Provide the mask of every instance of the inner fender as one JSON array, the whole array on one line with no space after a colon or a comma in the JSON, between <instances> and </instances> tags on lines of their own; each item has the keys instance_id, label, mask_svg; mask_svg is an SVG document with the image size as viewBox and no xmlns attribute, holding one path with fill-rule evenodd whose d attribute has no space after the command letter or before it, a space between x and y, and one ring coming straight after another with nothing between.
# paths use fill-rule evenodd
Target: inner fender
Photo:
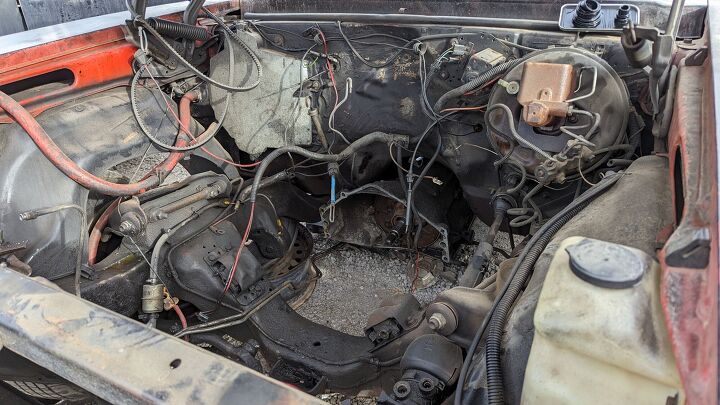
<instances>
[{"instance_id":1,"label":"inner fender","mask_svg":"<svg viewBox=\"0 0 720 405\"><path fill-rule=\"evenodd\" d=\"M0 228L5 242L26 242L27 248L16 255L32 267L34 275L55 279L74 271L76 256L79 248L80 222L79 213L73 210L64 210L29 221L20 221L19 214L27 210L57 206L63 204L77 204L91 212L93 207L87 204L88 199L99 200L105 196L88 195L88 191L67 177L48 160L44 156L21 127L14 123L0 126L0 172L4 174L0 180ZM36 118L57 145L82 168L98 176L105 176L109 169L120 163L143 155L150 145L149 154L159 152L140 131L132 114L127 89L116 89L67 103L47 111ZM158 111L146 115L147 126L158 129L158 135L164 142L173 143L177 130L171 121L164 119L166 107L159 96L139 99L139 108L143 111ZM205 166L199 161L207 162L208 158L200 155L180 162L193 174L195 166ZM216 140L205 146L215 154L228 156ZM231 178L239 176L236 169L227 165L214 170L223 170Z\"/></svg>"}]
</instances>

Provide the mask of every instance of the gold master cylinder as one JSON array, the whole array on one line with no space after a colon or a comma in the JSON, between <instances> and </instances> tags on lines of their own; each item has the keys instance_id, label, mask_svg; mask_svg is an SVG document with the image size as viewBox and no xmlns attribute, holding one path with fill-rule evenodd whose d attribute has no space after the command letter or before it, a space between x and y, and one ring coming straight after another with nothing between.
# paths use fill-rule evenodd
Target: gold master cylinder
<instances>
[{"instance_id":1,"label":"gold master cylinder","mask_svg":"<svg viewBox=\"0 0 720 405\"><path fill-rule=\"evenodd\" d=\"M572 90L573 80L573 66L568 64L545 63L539 62L525 62L520 89L517 100L523 107L523 118L526 123L535 127L547 126L557 117L564 117L568 114L569 105L568 100Z\"/></svg>"}]
</instances>

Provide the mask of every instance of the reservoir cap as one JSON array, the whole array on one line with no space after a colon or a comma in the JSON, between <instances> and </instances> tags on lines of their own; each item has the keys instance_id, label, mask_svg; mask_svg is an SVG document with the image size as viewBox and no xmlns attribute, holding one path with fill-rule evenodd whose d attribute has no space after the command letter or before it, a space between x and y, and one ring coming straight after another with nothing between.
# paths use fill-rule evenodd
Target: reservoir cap
<instances>
[{"instance_id":1,"label":"reservoir cap","mask_svg":"<svg viewBox=\"0 0 720 405\"><path fill-rule=\"evenodd\" d=\"M615 244L591 239L587 239L566 248L570 261L570 267L574 274L583 280L599 287L618 289L631 287L641 280L651 260L644 252Z\"/></svg>"}]
</instances>

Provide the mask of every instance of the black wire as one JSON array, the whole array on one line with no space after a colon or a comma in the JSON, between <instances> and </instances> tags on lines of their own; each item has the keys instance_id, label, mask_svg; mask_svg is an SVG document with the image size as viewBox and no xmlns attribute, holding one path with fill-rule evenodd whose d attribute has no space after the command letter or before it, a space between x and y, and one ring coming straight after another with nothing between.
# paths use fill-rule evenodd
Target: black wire
<instances>
[{"instance_id":1,"label":"black wire","mask_svg":"<svg viewBox=\"0 0 720 405\"><path fill-rule=\"evenodd\" d=\"M400 49L394 54L389 57L386 61L379 64L374 64L367 61L357 50L353 45L351 41L345 34L342 29L342 25L340 21L337 22L338 31L347 44L354 55L365 65L376 69L385 67L389 65L397 59L406 49Z\"/></svg>"},{"instance_id":2,"label":"black wire","mask_svg":"<svg viewBox=\"0 0 720 405\"><path fill-rule=\"evenodd\" d=\"M439 155L442 148L442 139L441 132L437 129L438 140L438 144L431 158L427 163L419 175L417 181L415 181L411 190L414 198L414 193L419 186L421 182L425 177L433 164Z\"/></svg>"},{"instance_id":3,"label":"black wire","mask_svg":"<svg viewBox=\"0 0 720 405\"><path fill-rule=\"evenodd\" d=\"M139 69L135 74L132 80L130 88L130 94L131 110L135 118L142 133L152 142L159 147L171 151L183 152L194 150L203 146L211 140L218 134L227 115L230 103L230 92L226 92L224 109L222 114L218 121L214 130L207 135L201 140L197 140L188 146L181 147L167 144L160 140L149 131L138 111L137 105L136 92L137 85L142 69ZM235 60L233 46L229 45L229 78L231 82L234 78ZM185 131L181 127L179 131ZM164 92L161 96L165 98ZM158 89L162 94L162 89ZM181 126L180 121L177 126ZM225 33L227 39L228 34Z\"/></svg>"},{"instance_id":4,"label":"black wire","mask_svg":"<svg viewBox=\"0 0 720 405\"><path fill-rule=\"evenodd\" d=\"M268 43L274 47L287 52L306 52L309 48L287 48L274 42L274 41L267 37L266 32L265 34L255 22L249 21L249 22L255 29L262 38ZM306 40L314 42L312 39L304 37L298 34L285 30L263 26L263 28L267 28L283 32L287 32L297 36Z\"/></svg>"}]
</instances>

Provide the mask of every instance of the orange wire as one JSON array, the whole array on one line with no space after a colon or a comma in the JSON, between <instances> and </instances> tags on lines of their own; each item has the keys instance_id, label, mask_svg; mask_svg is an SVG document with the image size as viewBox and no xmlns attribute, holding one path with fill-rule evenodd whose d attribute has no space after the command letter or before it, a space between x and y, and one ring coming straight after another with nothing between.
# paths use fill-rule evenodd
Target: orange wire
<instances>
[{"instance_id":1,"label":"orange wire","mask_svg":"<svg viewBox=\"0 0 720 405\"><path fill-rule=\"evenodd\" d=\"M486 105L481 106L469 107L464 107L448 108L441 110L440 113L450 112L455 111L482 111L486 109L487 105Z\"/></svg>"},{"instance_id":2,"label":"orange wire","mask_svg":"<svg viewBox=\"0 0 720 405\"><path fill-rule=\"evenodd\" d=\"M158 86L158 90L162 93L163 100L166 104L168 110L172 115L177 122L181 130L189 136L195 141L197 140L192 134L189 129L184 126L178 116L172 108L164 92ZM223 158L212 153L206 148L203 146L199 148L207 154L212 157L218 160L236 167L245 168L250 168L258 166L262 162L260 161L249 164L239 164ZM150 73L146 64L145 69Z\"/></svg>"},{"instance_id":3,"label":"orange wire","mask_svg":"<svg viewBox=\"0 0 720 405\"><path fill-rule=\"evenodd\" d=\"M254 215L255 204L254 201L251 205L250 212L246 228L237 253L235 257L233 266L230 271L228 279L223 292L220 299L225 296L230 287L236 272L240 256L244 246L247 242L251 228L252 223Z\"/></svg>"}]
</instances>

